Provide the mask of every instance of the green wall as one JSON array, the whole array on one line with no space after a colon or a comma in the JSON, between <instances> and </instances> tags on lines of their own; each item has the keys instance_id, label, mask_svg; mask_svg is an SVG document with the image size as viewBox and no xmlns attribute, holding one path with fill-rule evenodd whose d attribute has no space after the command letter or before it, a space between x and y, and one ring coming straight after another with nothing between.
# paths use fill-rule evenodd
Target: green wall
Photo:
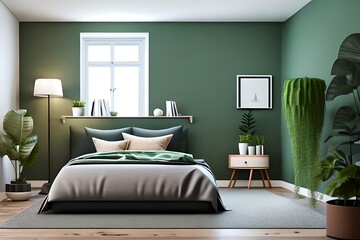
<instances>
[{"instance_id":1,"label":"green wall","mask_svg":"<svg viewBox=\"0 0 360 240\"><path fill-rule=\"evenodd\" d=\"M305 76L312 77L317 77L326 80L327 86L332 79L331 72L332 64L336 60L339 47L342 41L351 33L360 32L359 17L360 1L356 0L313 0L293 17L284 24L282 36L282 63L281 67L282 71L282 80L290 78L301 77ZM281 136L282 180L293 183L294 175L288 133L282 113L281 118ZM325 122L323 130L323 141L330 130L334 114L338 107L346 103L353 103L350 94L347 98L340 98L326 104ZM328 144L322 144L321 151L323 157L326 153Z\"/></svg>"},{"instance_id":2,"label":"green wall","mask_svg":"<svg viewBox=\"0 0 360 240\"><path fill-rule=\"evenodd\" d=\"M102 128L109 128L133 125L142 127L159 128L182 124L189 128L189 150L196 158L204 158L211 166L218 179L230 179L230 171L227 167L227 155L238 152L237 145L239 132L238 127L243 110L236 110L236 74L273 74L273 110L254 110L257 123L257 132L267 136L265 151L271 155L270 178L281 179L281 147L279 143L280 136L281 108L280 102L281 90L281 23L34 23L20 22L20 106L29 110L35 121L35 131L38 135L41 149L39 160L35 165L27 170L29 179L47 179L46 147L47 135L46 126L47 122L46 99L33 97L33 87L35 79L40 77L61 78L65 97L51 99L51 158L52 176L69 160L69 125L79 125ZM176 101L181 114L194 116L194 123L190 124L185 120L131 120L69 120L63 125L60 120L60 115L71 115L71 101L80 97L80 86L79 82L80 70L80 39L78 35L82 32L150 32L150 114L155 107L165 108L165 101L171 99ZM249 177L244 173L242 179Z\"/></svg>"}]
</instances>

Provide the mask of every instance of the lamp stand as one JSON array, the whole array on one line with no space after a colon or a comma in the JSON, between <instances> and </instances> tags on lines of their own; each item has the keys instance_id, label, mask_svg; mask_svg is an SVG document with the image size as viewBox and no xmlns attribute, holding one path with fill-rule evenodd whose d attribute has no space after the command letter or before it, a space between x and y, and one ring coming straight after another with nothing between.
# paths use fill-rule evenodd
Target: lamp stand
<instances>
[{"instance_id":1,"label":"lamp stand","mask_svg":"<svg viewBox=\"0 0 360 240\"><path fill-rule=\"evenodd\" d=\"M48 182L43 184L42 188L41 189L39 194L43 194L46 195L48 194L51 187L51 183L50 166L50 135L51 137L50 130L50 95L47 96L48 100L48 120L47 124L48 128L48 134L47 138L48 142Z\"/></svg>"}]
</instances>

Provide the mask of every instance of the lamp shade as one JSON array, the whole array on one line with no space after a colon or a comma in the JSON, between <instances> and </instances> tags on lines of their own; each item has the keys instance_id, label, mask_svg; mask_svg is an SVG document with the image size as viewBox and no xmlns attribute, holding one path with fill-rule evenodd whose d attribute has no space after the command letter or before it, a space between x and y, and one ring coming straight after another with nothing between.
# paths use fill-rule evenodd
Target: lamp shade
<instances>
[{"instance_id":1,"label":"lamp shade","mask_svg":"<svg viewBox=\"0 0 360 240\"><path fill-rule=\"evenodd\" d=\"M39 97L49 97L47 96L54 97L62 97L63 95L62 84L60 79L36 79L34 87L34 91L33 95Z\"/></svg>"}]
</instances>

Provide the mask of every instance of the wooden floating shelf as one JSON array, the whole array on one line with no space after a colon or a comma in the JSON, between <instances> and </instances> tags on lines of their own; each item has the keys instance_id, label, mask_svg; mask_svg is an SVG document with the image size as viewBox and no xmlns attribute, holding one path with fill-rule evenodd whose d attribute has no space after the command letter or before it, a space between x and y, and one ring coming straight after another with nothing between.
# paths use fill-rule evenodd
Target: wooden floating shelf
<instances>
[{"instance_id":1,"label":"wooden floating shelf","mask_svg":"<svg viewBox=\"0 0 360 240\"><path fill-rule=\"evenodd\" d=\"M65 124L67 118L68 119L132 119L130 118L137 119L188 119L190 123L193 123L193 116L188 115L188 116L145 116L137 116L133 117L129 116L122 116L124 117L118 116L62 116L61 119L62 123Z\"/></svg>"}]
</instances>

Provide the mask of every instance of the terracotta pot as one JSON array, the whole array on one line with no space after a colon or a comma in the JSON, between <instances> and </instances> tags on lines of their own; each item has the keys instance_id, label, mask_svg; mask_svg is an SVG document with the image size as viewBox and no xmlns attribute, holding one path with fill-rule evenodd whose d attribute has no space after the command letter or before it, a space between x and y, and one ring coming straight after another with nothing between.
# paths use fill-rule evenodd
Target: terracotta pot
<instances>
[{"instance_id":1,"label":"terracotta pot","mask_svg":"<svg viewBox=\"0 0 360 240\"><path fill-rule=\"evenodd\" d=\"M358 219L360 215L360 206L353 206L350 204L352 206L344 206L336 203L337 201L344 202L341 200L331 200L327 202L327 236L334 238L341 239L360 239L360 229ZM354 200L347 200L347 202L351 201L353 204Z\"/></svg>"}]
</instances>

